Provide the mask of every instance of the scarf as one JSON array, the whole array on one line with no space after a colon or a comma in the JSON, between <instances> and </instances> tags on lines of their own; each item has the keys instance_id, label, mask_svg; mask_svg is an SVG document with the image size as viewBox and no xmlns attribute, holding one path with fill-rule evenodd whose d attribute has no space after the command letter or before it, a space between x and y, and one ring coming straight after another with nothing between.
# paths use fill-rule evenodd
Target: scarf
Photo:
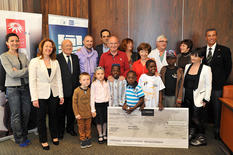
<instances>
[{"instance_id":1,"label":"scarf","mask_svg":"<svg viewBox=\"0 0 233 155\"><path fill-rule=\"evenodd\" d=\"M95 55L94 50L92 47L91 52L88 52L86 48L84 47L82 47L80 51L84 57L86 63L82 64L84 65L84 70L90 74L92 75L92 73L93 75L96 67L96 62L97 64L96 59Z\"/></svg>"}]
</instances>

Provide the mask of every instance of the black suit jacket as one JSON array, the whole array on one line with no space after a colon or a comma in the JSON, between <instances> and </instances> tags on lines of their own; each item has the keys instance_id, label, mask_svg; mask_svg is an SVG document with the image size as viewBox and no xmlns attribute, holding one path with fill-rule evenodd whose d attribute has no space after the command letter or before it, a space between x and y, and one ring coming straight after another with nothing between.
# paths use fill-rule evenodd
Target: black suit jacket
<instances>
[{"instance_id":1,"label":"black suit jacket","mask_svg":"<svg viewBox=\"0 0 233 155\"><path fill-rule=\"evenodd\" d=\"M99 65L100 58L103 53L103 44L98 44L100 45L96 45L95 50L97 51L98 55L98 63Z\"/></svg>"},{"instance_id":2,"label":"black suit jacket","mask_svg":"<svg viewBox=\"0 0 233 155\"><path fill-rule=\"evenodd\" d=\"M59 63L61 71L62 79L63 89L64 97L72 97L74 89L80 85L79 82L80 69L79 60L77 55L71 54L72 61L73 73L71 74L68 68L68 65L65 58L64 59L63 53L61 53L57 55L57 59Z\"/></svg>"},{"instance_id":3,"label":"black suit jacket","mask_svg":"<svg viewBox=\"0 0 233 155\"><path fill-rule=\"evenodd\" d=\"M6 90L5 85L5 75L6 73L1 63L1 60L0 62L0 89L1 91L5 91Z\"/></svg>"},{"instance_id":4,"label":"black suit jacket","mask_svg":"<svg viewBox=\"0 0 233 155\"><path fill-rule=\"evenodd\" d=\"M212 89L215 90L221 90L226 82L230 74L232 69L232 65L231 52L229 48L221 45L217 44L215 49L214 54L211 61L209 66L211 67L212 73ZM206 53L207 52L206 50L207 46L205 46L203 50L205 51L205 56L202 63L207 64Z\"/></svg>"}]
</instances>

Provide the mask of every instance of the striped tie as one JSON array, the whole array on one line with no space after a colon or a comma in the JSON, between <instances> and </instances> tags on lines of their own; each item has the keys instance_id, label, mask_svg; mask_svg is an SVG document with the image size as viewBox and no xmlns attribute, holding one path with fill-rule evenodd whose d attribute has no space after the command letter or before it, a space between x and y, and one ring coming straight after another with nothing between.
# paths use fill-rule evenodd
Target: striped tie
<instances>
[{"instance_id":1,"label":"striped tie","mask_svg":"<svg viewBox=\"0 0 233 155\"><path fill-rule=\"evenodd\" d=\"M207 59L207 63L209 66L212 59L212 50L211 52L212 48L209 48L209 52L206 59Z\"/></svg>"}]
</instances>

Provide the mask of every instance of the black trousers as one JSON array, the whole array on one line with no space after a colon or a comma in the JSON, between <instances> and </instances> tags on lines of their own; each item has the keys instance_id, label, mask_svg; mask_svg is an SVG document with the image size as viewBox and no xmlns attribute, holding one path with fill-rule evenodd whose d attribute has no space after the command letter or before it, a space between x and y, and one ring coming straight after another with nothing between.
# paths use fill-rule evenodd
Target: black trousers
<instances>
[{"instance_id":1,"label":"black trousers","mask_svg":"<svg viewBox=\"0 0 233 155\"><path fill-rule=\"evenodd\" d=\"M57 97L53 97L51 92L51 96L47 99L39 99L39 106L37 115L38 121L38 125L39 139L40 143L43 143L48 141L47 138L46 118L46 114L48 110L49 122L49 129L51 138L53 139L58 137L57 128L57 107L59 103L59 98Z\"/></svg>"},{"instance_id":2,"label":"black trousers","mask_svg":"<svg viewBox=\"0 0 233 155\"><path fill-rule=\"evenodd\" d=\"M59 133L64 134L65 128L65 117L67 117L67 121L66 130L69 131L74 130L74 125L75 119L72 106L72 96L70 97L65 97L64 99L64 103L62 105L58 105L58 131Z\"/></svg>"},{"instance_id":3,"label":"black trousers","mask_svg":"<svg viewBox=\"0 0 233 155\"><path fill-rule=\"evenodd\" d=\"M185 89L185 93L184 102L183 106L187 108L189 108L189 128L194 128L196 134L204 134L205 132L204 124L205 120L205 114L206 112L205 107L196 107L194 103L193 96L193 90L187 89Z\"/></svg>"}]
</instances>

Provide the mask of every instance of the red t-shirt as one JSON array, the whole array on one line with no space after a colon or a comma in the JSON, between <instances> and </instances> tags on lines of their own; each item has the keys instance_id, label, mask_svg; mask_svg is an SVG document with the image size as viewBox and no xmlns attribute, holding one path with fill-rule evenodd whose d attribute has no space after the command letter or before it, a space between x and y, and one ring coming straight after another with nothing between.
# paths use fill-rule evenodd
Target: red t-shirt
<instances>
[{"instance_id":1,"label":"red t-shirt","mask_svg":"<svg viewBox=\"0 0 233 155\"><path fill-rule=\"evenodd\" d=\"M103 54L102 55L100 59L99 66L102 66L105 70L105 75L106 79L110 74L111 76L111 70L112 64L120 64L121 75L125 76L125 78L127 73L130 69L129 66L128 59L125 53L121 51L117 51L117 53L114 57L111 53L110 50L109 51Z\"/></svg>"},{"instance_id":2,"label":"red t-shirt","mask_svg":"<svg viewBox=\"0 0 233 155\"><path fill-rule=\"evenodd\" d=\"M148 71L145 64L144 67L142 63L141 64L141 59L138 60L133 63L132 70L136 72L137 77L137 81L138 81L141 75L144 74L148 73Z\"/></svg>"}]
</instances>

